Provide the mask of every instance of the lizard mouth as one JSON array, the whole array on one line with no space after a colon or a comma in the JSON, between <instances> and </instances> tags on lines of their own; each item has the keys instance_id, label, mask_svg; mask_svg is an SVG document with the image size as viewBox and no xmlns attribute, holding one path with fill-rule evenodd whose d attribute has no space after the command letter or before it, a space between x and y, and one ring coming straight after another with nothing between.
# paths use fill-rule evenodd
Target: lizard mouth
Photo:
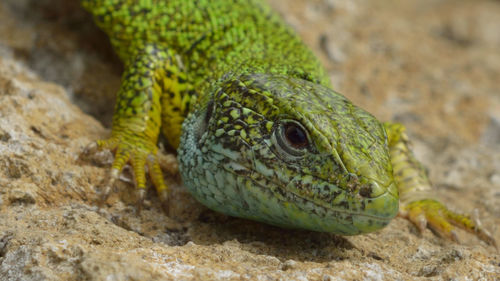
<instances>
[{"instance_id":1,"label":"lizard mouth","mask_svg":"<svg viewBox=\"0 0 500 281\"><path fill-rule=\"evenodd\" d=\"M286 184L283 192L291 193L303 200L307 200L314 204L336 212L346 213L358 216L365 216L382 220L390 220L397 214L399 201L395 184L392 180L385 186L377 181L367 178L357 177L356 183L350 182L342 187L328 180L309 175L305 175L299 174ZM273 184L279 188L283 183L273 181ZM363 184L359 183L362 180Z\"/></svg>"},{"instance_id":2,"label":"lizard mouth","mask_svg":"<svg viewBox=\"0 0 500 281\"><path fill-rule=\"evenodd\" d=\"M391 192L392 186L386 187L383 193L377 192L376 196L365 197L357 193L350 194L349 190L341 189L321 179L317 179L320 183L311 187L318 191L325 190L325 186L334 187L338 190L328 197L321 198L321 193L317 193L316 196L308 196L303 192L299 192L298 186L294 180L285 185L276 179L257 180L251 177L252 173L240 165L240 172L222 167L225 172L244 178L253 186L250 192L254 193L251 198L260 198L260 202L246 202L242 205L248 205L248 209L231 215L248 218L287 228L300 228L323 232L328 232L346 235L352 235L374 231L386 226L398 211L398 198ZM240 198L249 198L245 194L250 189L236 186L234 188L240 192ZM266 217L269 209L273 209L273 213L281 214L279 218L274 215L272 220Z\"/></svg>"},{"instance_id":3,"label":"lizard mouth","mask_svg":"<svg viewBox=\"0 0 500 281\"><path fill-rule=\"evenodd\" d=\"M398 197L391 192L390 186L385 192L374 197L368 198L357 196L347 197L348 191L343 190L341 195L337 195L337 200L329 201L317 200L314 198L291 192L283 194L284 198L282 202L289 207L290 212L287 214L290 219L287 223L281 226L287 227L294 226L315 231L324 232L328 232L345 235L353 235L372 232L380 229L386 226L398 213L399 203ZM269 187L264 186L257 182L252 182L261 189L268 189Z\"/></svg>"}]
</instances>

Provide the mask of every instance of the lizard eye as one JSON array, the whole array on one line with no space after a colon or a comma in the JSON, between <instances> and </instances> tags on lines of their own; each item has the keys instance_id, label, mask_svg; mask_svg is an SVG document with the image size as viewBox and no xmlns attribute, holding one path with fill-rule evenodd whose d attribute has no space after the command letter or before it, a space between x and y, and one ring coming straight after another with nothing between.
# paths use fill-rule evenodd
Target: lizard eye
<instances>
[{"instance_id":1,"label":"lizard eye","mask_svg":"<svg viewBox=\"0 0 500 281\"><path fill-rule=\"evenodd\" d=\"M298 149L306 147L308 145L308 141L306 133L302 127L298 126L295 124L290 122L285 124L284 125L284 135L289 144L295 148L299 148Z\"/></svg>"},{"instance_id":2,"label":"lizard eye","mask_svg":"<svg viewBox=\"0 0 500 281\"><path fill-rule=\"evenodd\" d=\"M305 154L305 153L309 147L309 143L310 143L307 131L300 123L294 120L282 120L278 125L274 132L274 139L280 152L283 152L294 157L299 157Z\"/></svg>"}]
</instances>

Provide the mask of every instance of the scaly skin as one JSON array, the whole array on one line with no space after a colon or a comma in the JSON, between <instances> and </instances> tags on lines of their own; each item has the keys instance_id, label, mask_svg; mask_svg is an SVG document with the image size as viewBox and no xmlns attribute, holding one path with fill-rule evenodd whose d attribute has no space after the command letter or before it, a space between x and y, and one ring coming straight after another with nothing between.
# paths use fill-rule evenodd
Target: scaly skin
<instances>
[{"instance_id":1,"label":"scaly skin","mask_svg":"<svg viewBox=\"0 0 500 281\"><path fill-rule=\"evenodd\" d=\"M371 232L385 226L398 212L398 204L401 198L402 211L422 229L427 221L429 225L450 238L455 237L450 222L474 232L490 243L495 242L468 218L451 212L439 202L431 199L430 185L424 171L412 155L402 125L382 123L332 90L325 71L315 57L292 30L260 0L141 1L125 0L82 0L82 5L93 14L98 25L108 34L113 45L126 67L114 114L112 134L109 139L96 142L92 149L115 149L116 153L108 188L113 184L125 163L130 162L134 171L137 188L142 198L146 186L145 165L149 166L150 176L162 199L166 201L167 193L157 158L157 142L160 131L164 134L170 146L177 149L181 175L185 185L198 200L210 208L230 215L252 219L280 226L349 235Z\"/></svg>"}]
</instances>

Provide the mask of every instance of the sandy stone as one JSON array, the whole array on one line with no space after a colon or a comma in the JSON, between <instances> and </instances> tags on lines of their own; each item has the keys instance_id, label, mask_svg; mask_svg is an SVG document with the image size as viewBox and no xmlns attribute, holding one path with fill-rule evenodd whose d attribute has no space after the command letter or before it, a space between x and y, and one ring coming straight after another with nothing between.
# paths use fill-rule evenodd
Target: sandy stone
<instances>
[{"instance_id":1,"label":"sandy stone","mask_svg":"<svg viewBox=\"0 0 500 281\"><path fill-rule=\"evenodd\" d=\"M498 280L500 275L500 256L496 250L463 231L458 232L460 244L440 238L428 230L422 233L402 217L394 219L388 227L375 233L351 237L284 229L221 215L202 207L184 190L177 174L174 155L166 153L162 161L167 171L166 180L172 190L168 217L153 190L149 191L142 212L137 212L129 171L125 173L108 200L99 208L100 192L110 157L104 153L89 159L78 158L86 145L108 135L114 95L119 86L121 66L104 36L75 1L51 0L5 0L0 3L0 280L425 280ZM365 0L270 0L271 4L302 36L324 63L337 90L381 119L402 122L407 126L418 158L427 166L438 197L454 209L477 214L484 226L500 242L500 117L500 32L500 2L484 0L369 1Z\"/></svg>"}]
</instances>

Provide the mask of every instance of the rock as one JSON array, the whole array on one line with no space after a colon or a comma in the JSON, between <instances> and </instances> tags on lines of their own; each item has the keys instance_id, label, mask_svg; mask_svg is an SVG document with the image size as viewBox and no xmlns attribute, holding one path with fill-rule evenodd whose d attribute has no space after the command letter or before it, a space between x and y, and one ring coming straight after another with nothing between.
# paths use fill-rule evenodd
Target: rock
<instances>
[{"instance_id":1,"label":"rock","mask_svg":"<svg viewBox=\"0 0 500 281\"><path fill-rule=\"evenodd\" d=\"M120 182L105 203L99 207L101 183L105 178L110 155L98 155L90 160L78 157L86 145L110 134L102 124L109 125L114 94L119 86L121 67L105 38L75 1L51 0L3 0L0 7L0 280L411 280L428 278L445 279L495 280L500 274L499 253L470 234L458 230L459 244L437 237L429 229L420 234L412 224L401 218L394 219L388 227L375 233L350 237L278 228L258 223L224 216L208 210L195 201L184 189L176 174L177 165L171 153L161 159L171 190L172 215L167 217L153 189L147 193L147 202L141 212L137 212L132 185L125 180ZM361 0L317 1L271 0L272 4L299 32L328 68L336 89L383 120L398 120L404 122L415 144L416 154L428 168L438 196L454 209L470 213L477 209L483 225L500 241L500 180L500 145L497 141L500 69L499 37L494 28L500 11L500 2L483 0L372 1Z\"/></svg>"}]
</instances>

